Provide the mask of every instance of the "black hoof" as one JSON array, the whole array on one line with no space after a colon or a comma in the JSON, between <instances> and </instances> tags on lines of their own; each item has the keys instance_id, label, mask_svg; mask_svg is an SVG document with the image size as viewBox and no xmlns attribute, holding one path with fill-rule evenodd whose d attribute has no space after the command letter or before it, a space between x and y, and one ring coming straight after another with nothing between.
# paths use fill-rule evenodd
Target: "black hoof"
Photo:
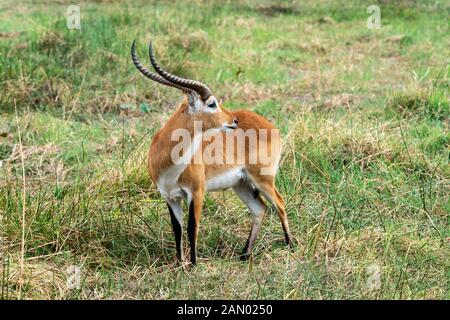
<instances>
[{"instance_id":1,"label":"black hoof","mask_svg":"<svg viewBox=\"0 0 450 320\"><path fill-rule=\"evenodd\" d=\"M290 235L289 234L285 234L285 241L287 246L291 248L293 248L294 244Z\"/></svg>"},{"instance_id":2,"label":"black hoof","mask_svg":"<svg viewBox=\"0 0 450 320\"><path fill-rule=\"evenodd\" d=\"M252 254L246 253L242 253L244 254L241 254L239 258L240 258L241 261L248 261L251 255Z\"/></svg>"}]
</instances>

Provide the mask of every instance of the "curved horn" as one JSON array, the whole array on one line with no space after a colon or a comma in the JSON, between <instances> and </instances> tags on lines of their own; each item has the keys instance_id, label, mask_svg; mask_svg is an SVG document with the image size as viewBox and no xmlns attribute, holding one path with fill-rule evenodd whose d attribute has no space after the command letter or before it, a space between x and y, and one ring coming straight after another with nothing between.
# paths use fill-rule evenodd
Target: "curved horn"
<instances>
[{"instance_id":1,"label":"curved horn","mask_svg":"<svg viewBox=\"0 0 450 320\"><path fill-rule=\"evenodd\" d=\"M167 80L159 75L154 73L143 67L136 55L135 44L136 41L134 40L131 47L131 56L134 64L139 71L144 75L150 79L161 84L179 89L186 93L191 93L195 92L192 89L178 85Z\"/></svg>"},{"instance_id":2,"label":"curved horn","mask_svg":"<svg viewBox=\"0 0 450 320\"><path fill-rule=\"evenodd\" d=\"M205 102L212 95L211 90L204 84L198 81L183 78L173 75L166 71L162 69L156 61L153 50L152 45L152 41L150 41L149 46L149 52L150 60L156 72L164 78L174 84L188 88L193 90L197 92Z\"/></svg>"}]
</instances>

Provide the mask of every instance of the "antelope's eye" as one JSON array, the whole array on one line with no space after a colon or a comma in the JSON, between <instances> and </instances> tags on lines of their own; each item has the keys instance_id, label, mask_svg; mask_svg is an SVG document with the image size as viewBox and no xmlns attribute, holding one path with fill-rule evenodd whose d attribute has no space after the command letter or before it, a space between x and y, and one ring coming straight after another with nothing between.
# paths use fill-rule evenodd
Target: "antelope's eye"
<instances>
[{"instance_id":1,"label":"antelope's eye","mask_svg":"<svg viewBox=\"0 0 450 320\"><path fill-rule=\"evenodd\" d=\"M216 103L214 102L210 103L212 104L208 104L208 107L213 109L217 107Z\"/></svg>"}]
</instances>

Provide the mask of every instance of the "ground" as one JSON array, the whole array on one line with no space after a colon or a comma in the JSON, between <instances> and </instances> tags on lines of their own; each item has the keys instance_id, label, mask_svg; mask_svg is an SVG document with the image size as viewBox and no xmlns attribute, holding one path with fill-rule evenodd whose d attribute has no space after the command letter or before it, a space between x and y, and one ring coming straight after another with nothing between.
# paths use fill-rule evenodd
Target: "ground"
<instances>
[{"instance_id":1,"label":"ground","mask_svg":"<svg viewBox=\"0 0 450 320\"><path fill-rule=\"evenodd\" d=\"M144 1L80 1L81 30L68 30L65 15L71 1L0 1L0 264L1 299L174 299L450 299L449 218L449 20L450 4L446 1L313 1ZM251 261L241 262L238 258L250 229L250 213L231 191L208 194L199 231L198 266L177 265L168 209L146 173L146 154L152 137L182 99L179 91L154 84L138 73L130 60L130 45L136 38L139 56L148 65L146 45L153 38L160 63L173 73L205 81L227 108L252 110L268 118L282 130L283 154L276 184L285 199L295 245L291 251L284 246L281 226L274 210L267 213ZM368 28L368 5L378 5L381 15L380 28Z\"/></svg>"}]
</instances>

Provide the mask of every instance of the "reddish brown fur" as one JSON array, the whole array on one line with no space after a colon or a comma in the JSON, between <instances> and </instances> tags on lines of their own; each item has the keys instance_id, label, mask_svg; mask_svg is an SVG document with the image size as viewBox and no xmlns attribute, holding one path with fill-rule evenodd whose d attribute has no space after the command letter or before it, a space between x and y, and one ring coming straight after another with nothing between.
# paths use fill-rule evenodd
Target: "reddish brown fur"
<instances>
[{"instance_id":1,"label":"reddish brown fur","mask_svg":"<svg viewBox=\"0 0 450 320\"><path fill-rule=\"evenodd\" d=\"M186 97L162 129L154 136L148 155L148 167L151 178L156 185L160 176L166 169L173 165L171 158L171 150L180 141L171 141L172 132L179 128L184 128L190 131L192 136L194 120L202 121L204 130L217 126L222 123L231 123L233 118L237 118L239 122L238 128L245 130L254 129L259 136L259 129L267 129L269 133L271 129L276 129L269 121L253 112L247 110L229 111L220 106L220 112L214 113L204 113L196 114L187 112L188 104ZM201 214L204 194L206 190L206 182L213 177L236 166L244 167L251 181L255 186L277 209L285 232L286 242L290 242L289 228L284 207L284 202L281 196L275 188L274 181L274 175L260 175L261 163L250 164L248 160L250 154L254 152L258 153L261 145L256 150L250 149L249 145L245 142L245 164L190 164L186 168L178 179L178 184L191 190L195 220L195 236L191 246L191 260L195 264L195 244L198 232L198 226ZM281 150L273 150L273 139L279 139L268 134L266 142L270 152L273 166L278 166ZM255 236L251 236L247 244L247 251L251 250ZM203 153L203 149L211 142L204 142L202 146L198 151ZM226 147L226 139L224 138L224 151ZM225 133L217 133L224 137Z\"/></svg>"}]
</instances>

